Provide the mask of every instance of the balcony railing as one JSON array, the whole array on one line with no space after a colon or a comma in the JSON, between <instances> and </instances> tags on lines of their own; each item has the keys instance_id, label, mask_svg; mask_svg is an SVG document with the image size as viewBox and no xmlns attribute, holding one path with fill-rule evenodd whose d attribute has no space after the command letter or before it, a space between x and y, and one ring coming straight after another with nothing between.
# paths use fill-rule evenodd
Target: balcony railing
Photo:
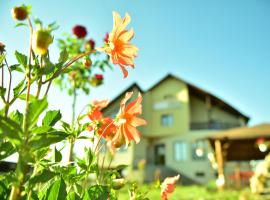
<instances>
[{"instance_id":1,"label":"balcony railing","mask_svg":"<svg viewBox=\"0 0 270 200\"><path fill-rule=\"evenodd\" d=\"M218 122L194 122L190 123L190 129L193 130L203 130L207 129L216 130L222 130L229 129L233 128L240 127L240 124L234 123Z\"/></svg>"}]
</instances>

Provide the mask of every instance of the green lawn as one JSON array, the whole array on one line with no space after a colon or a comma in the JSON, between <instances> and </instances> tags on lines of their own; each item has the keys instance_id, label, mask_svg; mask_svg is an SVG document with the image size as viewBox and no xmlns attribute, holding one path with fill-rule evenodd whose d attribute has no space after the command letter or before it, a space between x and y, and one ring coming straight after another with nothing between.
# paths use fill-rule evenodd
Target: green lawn
<instances>
[{"instance_id":1,"label":"green lawn","mask_svg":"<svg viewBox=\"0 0 270 200\"><path fill-rule=\"evenodd\" d=\"M177 186L176 190L174 192L171 196L169 200L263 200L268 198L257 197L253 195L251 195L249 189L241 190L243 191L230 190L226 190L223 192L212 191L212 192L208 191L205 187L199 186ZM159 200L160 198L160 190L155 188L153 188L149 190L147 186L145 185L141 187L140 186L142 192L149 191L147 195L147 197L151 200ZM119 193L119 199L122 200L129 200L128 192L126 188L123 188Z\"/></svg>"}]
</instances>

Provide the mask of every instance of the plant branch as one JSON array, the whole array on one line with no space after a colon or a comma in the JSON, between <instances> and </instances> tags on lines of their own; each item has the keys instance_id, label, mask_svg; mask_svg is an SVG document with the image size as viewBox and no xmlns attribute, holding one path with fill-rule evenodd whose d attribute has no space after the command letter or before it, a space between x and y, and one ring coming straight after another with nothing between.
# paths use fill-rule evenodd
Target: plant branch
<instances>
[{"instance_id":1,"label":"plant branch","mask_svg":"<svg viewBox=\"0 0 270 200\"><path fill-rule=\"evenodd\" d=\"M62 67L64 68L62 68L56 72L54 73L52 77L43 82L42 83L44 84L54 79L60 75L62 73L70 66L75 62L81 58L83 58L83 57L91 54L97 51L95 50L92 51L84 53L78 55L73 58Z\"/></svg>"}]
</instances>

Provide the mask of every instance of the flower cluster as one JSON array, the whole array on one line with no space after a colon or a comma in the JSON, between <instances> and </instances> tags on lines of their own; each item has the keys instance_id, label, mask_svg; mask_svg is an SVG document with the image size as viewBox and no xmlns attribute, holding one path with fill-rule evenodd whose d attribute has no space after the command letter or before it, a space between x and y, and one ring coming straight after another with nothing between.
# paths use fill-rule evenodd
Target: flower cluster
<instances>
[{"instance_id":1,"label":"flower cluster","mask_svg":"<svg viewBox=\"0 0 270 200\"><path fill-rule=\"evenodd\" d=\"M133 92L128 92L123 99L120 104L120 109L116 117L113 119L110 117L104 117L101 111L108 105L108 100L98 101L94 101L90 110L88 114L89 119L93 122L91 124L88 128L88 130L96 130L97 134L102 138L106 139L107 145L113 155L117 151L115 150L125 144L127 147L131 141L136 141L134 142L139 143L140 139L140 133L136 127L146 125L146 122L143 118L136 117L142 113L142 107L141 103L142 101L142 97L140 93L139 93L137 98L133 101L126 105L127 101L132 97Z\"/></svg>"}]
</instances>

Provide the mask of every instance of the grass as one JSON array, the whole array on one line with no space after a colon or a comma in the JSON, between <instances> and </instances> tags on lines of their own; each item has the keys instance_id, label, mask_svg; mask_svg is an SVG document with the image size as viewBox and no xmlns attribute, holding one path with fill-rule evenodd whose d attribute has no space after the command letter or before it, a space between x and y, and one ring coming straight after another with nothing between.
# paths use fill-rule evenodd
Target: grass
<instances>
[{"instance_id":1,"label":"grass","mask_svg":"<svg viewBox=\"0 0 270 200\"><path fill-rule=\"evenodd\" d=\"M258 197L251 195L249 189L245 189L240 191L232 190L226 190L223 192L212 191L208 191L205 187L201 186L177 186L177 187L173 193L170 197L169 200L263 200L266 198ZM140 187L140 192L144 192L148 191L147 196L150 200L159 200L160 198L160 189L152 187L149 190L149 186L145 185L144 185ZM119 191L119 199L122 200L129 200L128 192L128 188L124 188Z\"/></svg>"}]
</instances>

